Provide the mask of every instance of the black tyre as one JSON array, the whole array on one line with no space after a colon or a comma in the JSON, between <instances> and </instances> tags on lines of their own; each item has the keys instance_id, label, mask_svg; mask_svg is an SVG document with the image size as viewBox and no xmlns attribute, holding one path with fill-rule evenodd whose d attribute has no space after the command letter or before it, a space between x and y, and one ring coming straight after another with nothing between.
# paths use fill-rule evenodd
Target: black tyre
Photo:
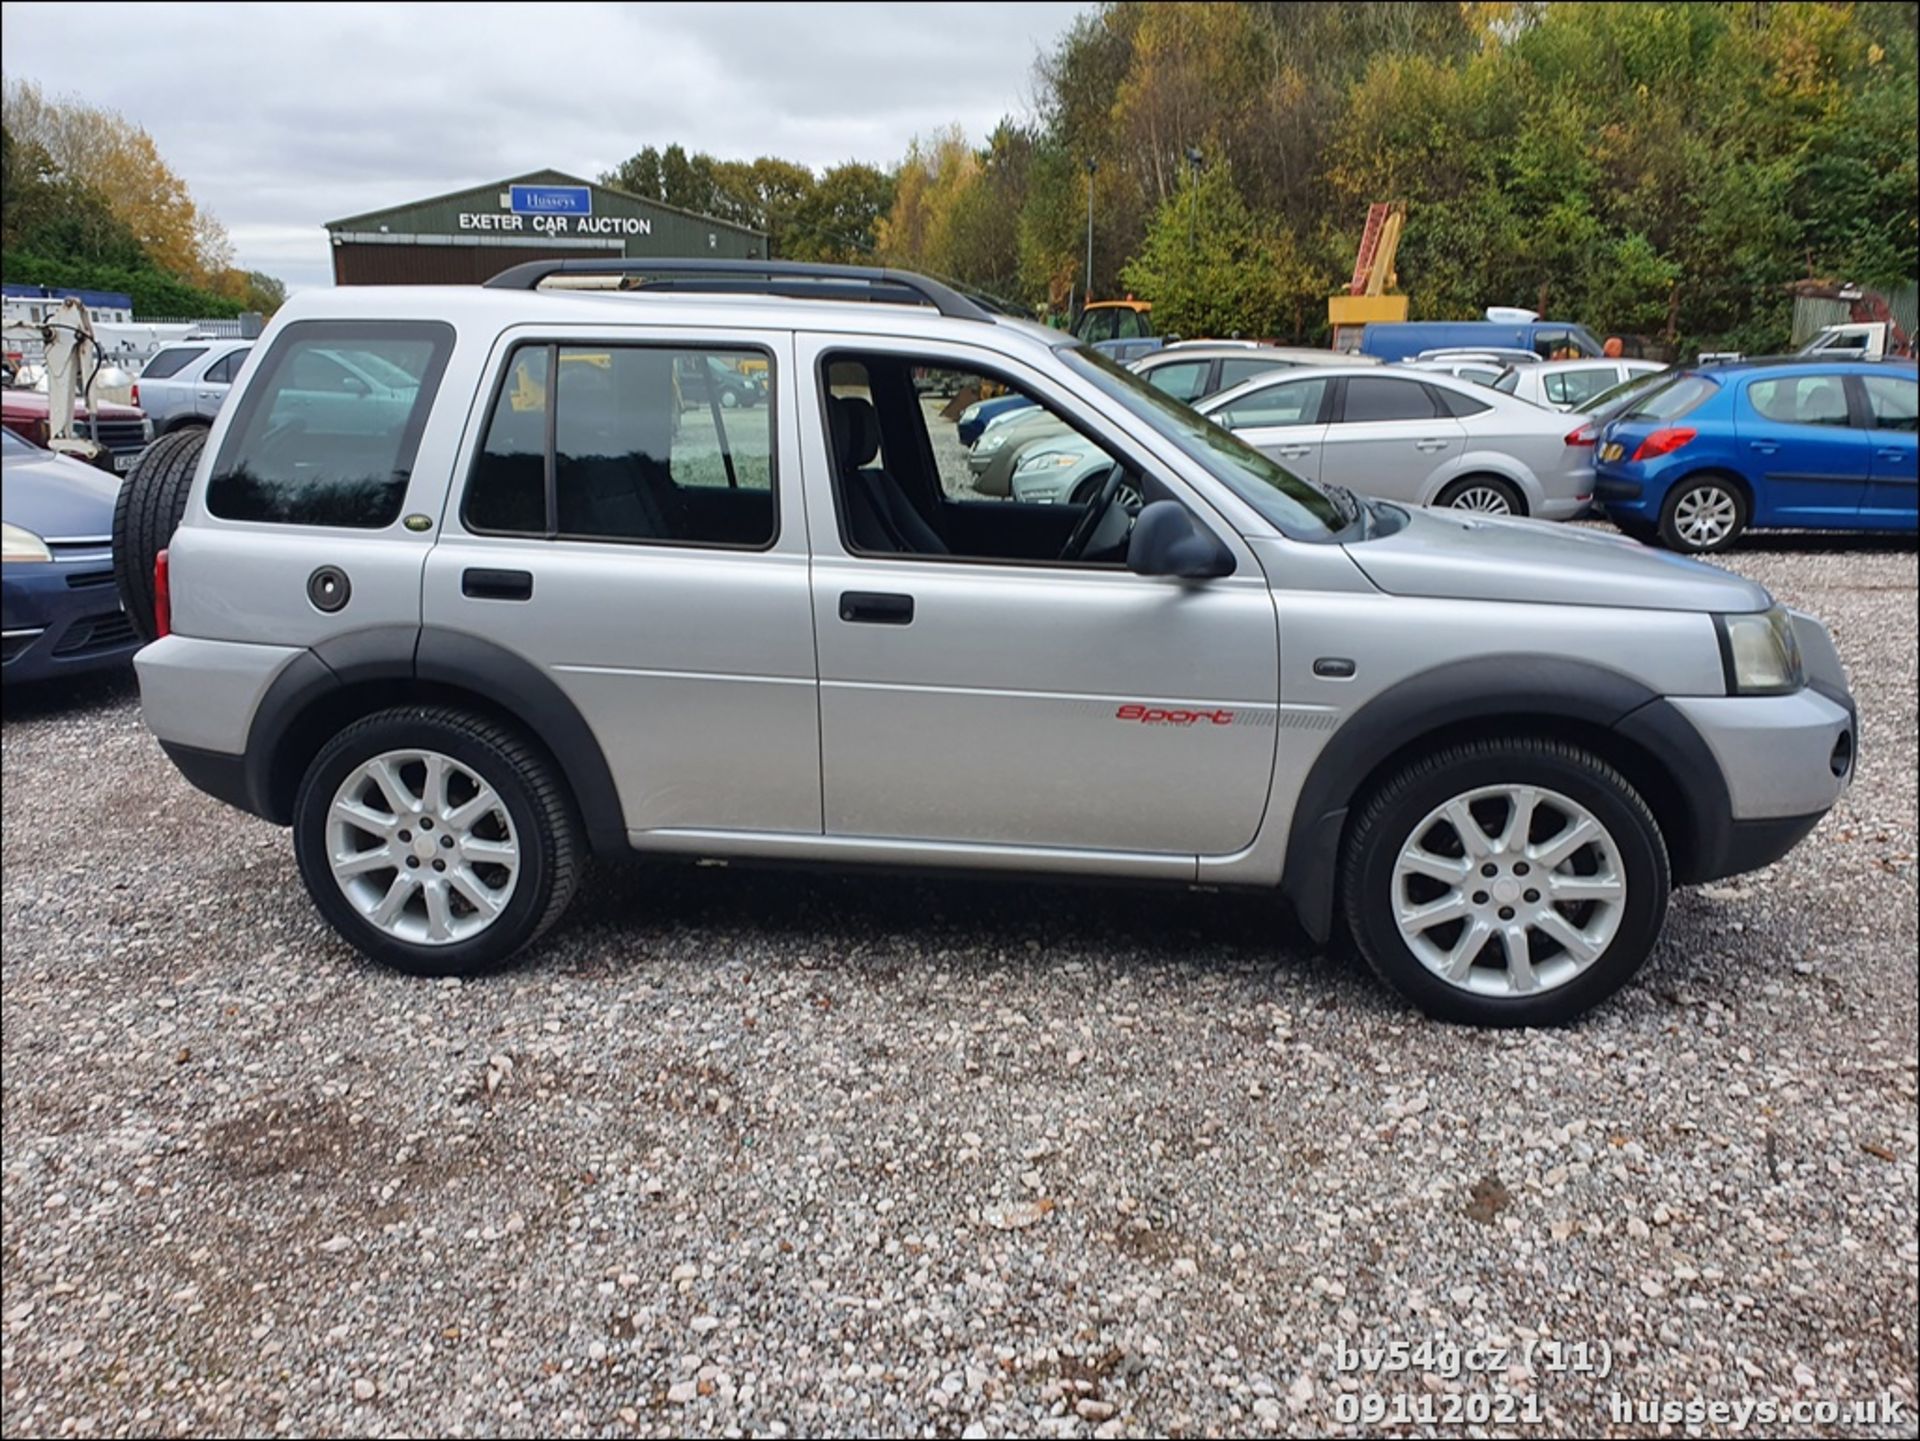
<instances>
[{"instance_id":1,"label":"black tyre","mask_svg":"<svg viewBox=\"0 0 1920 1441\"><path fill-rule=\"evenodd\" d=\"M1633 517L1625 517L1612 522L1621 533L1644 544L1653 544L1658 538L1659 528L1657 523Z\"/></svg>"},{"instance_id":2,"label":"black tyre","mask_svg":"<svg viewBox=\"0 0 1920 1441\"><path fill-rule=\"evenodd\" d=\"M154 567L157 555L167 546L180 521L208 432L204 426L174 431L150 443L121 484L115 503L112 532L115 579L120 599L138 636L145 642L155 639Z\"/></svg>"},{"instance_id":3,"label":"black tyre","mask_svg":"<svg viewBox=\"0 0 1920 1441\"><path fill-rule=\"evenodd\" d=\"M1670 549L1688 554L1707 554L1725 550L1745 531L1751 517L1745 489L1725 476L1708 474L1689 477L1673 487L1662 506L1658 530L1659 540Z\"/></svg>"},{"instance_id":4,"label":"black tyre","mask_svg":"<svg viewBox=\"0 0 1920 1441\"><path fill-rule=\"evenodd\" d=\"M1528 514L1526 502L1518 487L1501 477L1489 475L1468 475L1448 483L1437 496L1434 503L1436 507L1460 509L1484 514L1524 516Z\"/></svg>"},{"instance_id":5,"label":"black tyre","mask_svg":"<svg viewBox=\"0 0 1920 1441\"><path fill-rule=\"evenodd\" d=\"M1623 986L1647 959L1663 923L1670 887L1669 861L1661 831L1644 801L1620 772L1590 753L1558 742L1506 738L1450 746L1405 767L1362 802L1347 838L1342 871L1342 902L1354 940L1374 971L1432 1017L1482 1026L1557 1025L1579 1016Z\"/></svg>"},{"instance_id":6,"label":"black tyre","mask_svg":"<svg viewBox=\"0 0 1920 1441\"><path fill-rule=\"evenodd\" d=\"M418 975L473 975L499 967L539 938L566 910L585 862L580 826L570 797L550 757L517 731L452 707L401 706L357 720L327 743L306 770L295 805L294 840L301 877L320 912L351 945L376 961Z\"/></svg>"}]
</instances>

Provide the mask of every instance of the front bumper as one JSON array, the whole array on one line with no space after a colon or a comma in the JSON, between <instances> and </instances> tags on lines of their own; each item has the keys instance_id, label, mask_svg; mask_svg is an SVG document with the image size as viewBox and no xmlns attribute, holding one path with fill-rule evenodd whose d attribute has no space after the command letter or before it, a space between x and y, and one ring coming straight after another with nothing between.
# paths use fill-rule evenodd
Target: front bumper
<instances>
[{"instance_id":1,"label":"front bumper","mask_svg":"<svg viewBox=\"0 0 1920 1441\"><path fill-rule=\"evenodd\" d=\"M9 685L126 666L140 642L120 602L114 581L110 550L80 553L41 563L9 563L0 575L0 630L5 631L0 670Z\"/></svg>"}]
</instances>

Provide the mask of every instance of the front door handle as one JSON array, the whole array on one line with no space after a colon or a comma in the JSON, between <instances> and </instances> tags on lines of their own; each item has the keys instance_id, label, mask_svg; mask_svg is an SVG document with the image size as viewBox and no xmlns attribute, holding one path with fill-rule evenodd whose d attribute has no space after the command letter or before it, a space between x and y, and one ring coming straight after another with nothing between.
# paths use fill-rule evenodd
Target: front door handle
<instances>
[{"instance_id":1,"label":"front door handle","mask_svg":"<svg viewBox=\"0 0 1920 1441\"><path fill-rule=\"evenodd\" d=\"M1277 449L1276 458L1287 459L1293 459L1304 458L1310 454L1310 447L1304 446L1284 446Z\"/></svg>"},{"instance_id":2,"label":"front door handle","mask_svg":"<svg viewBox=\"0 0 1920 1441\"><path fill-rule=\"evenodd\" d=\"M462 574L462 594L469 598L511 601L529 601L533 591L533 576L525 570L468 568Z\"/></svg>"},{"instance_id":3,"label":"front door handle","mask_svg":"<svg viewBox=\"0 0 1920 1441\"><path fill-rule=\"evenodd\" d=\"M1895 449L1882 449L1877 452L1877 459L1892 461L1900 461L1914 458L1906 451Z\"/></svg>"},{"instance_id":4,"label":"front door handle","mask_svg":"<svg viewBox=\"0 0 1920 1441\"><path fill-rule=\"evenodd\" d=\"M844 622L857 623L906 625L912 622L914 611L914 598L904 594L848 591L842 593L839 603L839 615Z\"/></svg>"},{"instance_id":5,"label":"front door handle","mask_svg":"<svg viewBox=\"0 0 1920 1441\"><path fill-rule=\"evenodd\" d=\"M1778 448L1777 443L1766 441L1754 441L1749 444L1754 451L1764 454L1774 454Z\"/></svg>"},{"instance_id":6,"label":"front door handle","mask_svg":"<svg viewBox=\"0 0 1920 1441\"><path fill-rule=\"evenodd\" d=\"M1448 442L1443 439L1426 438L1414 442L1416 449L1425 452L1433 452L1446 448Z\"/></svg>"}]
</instances>

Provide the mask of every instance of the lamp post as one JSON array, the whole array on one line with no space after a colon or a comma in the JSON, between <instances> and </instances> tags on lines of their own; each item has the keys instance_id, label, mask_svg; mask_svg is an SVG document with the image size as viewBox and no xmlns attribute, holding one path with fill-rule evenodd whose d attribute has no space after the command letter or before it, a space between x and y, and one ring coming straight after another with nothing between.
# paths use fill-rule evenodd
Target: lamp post
<instances>
[{"instance_id":1,"label":"lamp post","mask_svg":"<svg viewBox=\"0 0 1920 1441\"><path fill-rule=\"evenodd\" d=\"M1198 176L1204 162L1202 152L1196 147L1188 147L1185 153L1189 165L1190 201L1190 252L1197 246L1197 194Z\"/></svg>"},{"instance_id":2,"label":"lamp post","mask_svg":"<svg viewBox=\"0 0 1920 1441\"><path fill-rule=\"evenodd\" d=\"M1082 288L1082 307L1083 313L1092 296L1094 178L1098 167L1096 159L1088 158L1085 163L1087 179L1087 213L1086 262Z\"/></svg>"}]
</instances>

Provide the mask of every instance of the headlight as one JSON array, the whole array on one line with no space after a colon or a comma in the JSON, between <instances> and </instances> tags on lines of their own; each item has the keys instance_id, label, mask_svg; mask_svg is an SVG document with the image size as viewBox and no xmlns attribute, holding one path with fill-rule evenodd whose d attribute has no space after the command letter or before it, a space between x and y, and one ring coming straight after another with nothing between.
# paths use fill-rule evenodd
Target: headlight
<instances>
[{"instance_id":1,"label":"headlight","mask_svg":"<svg viewBox=\"0 0 1920 1441\"><path fill-rule=\"evenodd\" d=\"M975 402L964 409L958 419L958 424L969 424L978 418L981 407L981 402Z\"/></svg>"},{"instance_id":2,"label":"headlight","mask_svg":"<svg viewBox=\"0 0 1920 1441\"><path fill-rule=\"evenodd\" d=\"M0 562L47 562L52 560L51 552L43 540L33 532L9 523L0 523L0 534L3 538L3 545L0 549Z\"/></svg>"},{"instance_id":3,"label":"headlight","mask_svg":"<svg viewBox=\"0 0 1920 1441\"><path fill-rule=\"evenodd\" d=\"M976 443L973 450L978 454L990 454L1003 447L1008 437L1005 432L996 433L990 429Z\"/></svg>"},{"instance_id":4,"label":"headlight","mask_svg":"<svg viewBox=\"0 0 1920 1441\"><path fill-rule=\"evenodd\" d=\"M1783 606L1777 605L1765 612L1715 616L1729 694L1744 695L1784 694L1799 690L1805 685L1804 665L1791 619Z\"/></svg>"},{"instance_id":5,"label":"headlight","mask_svg":"<svg viewBox=\"0 0 1920 1441\"><path fill-rule=\"evenodd\" d=\"M1073 466L1079 463L1082 457L1074 452L1043 452L1038 454L1028 456L1020 460L1016 467L1016 474L1028 474L1052 468Z\"/></svg>"}]
</instances>

